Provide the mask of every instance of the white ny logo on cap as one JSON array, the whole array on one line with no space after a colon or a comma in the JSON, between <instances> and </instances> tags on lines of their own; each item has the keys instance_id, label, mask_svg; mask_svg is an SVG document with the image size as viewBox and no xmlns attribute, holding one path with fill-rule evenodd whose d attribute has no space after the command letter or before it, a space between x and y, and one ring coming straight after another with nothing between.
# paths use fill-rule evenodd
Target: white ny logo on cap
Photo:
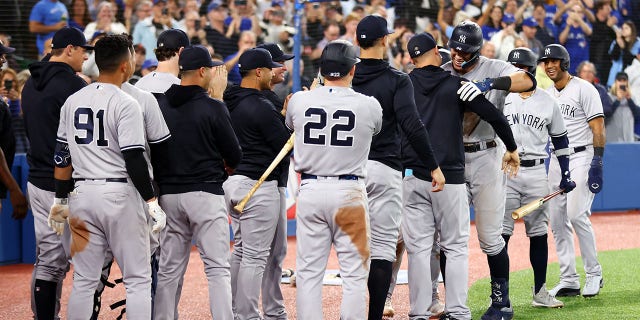
<instances>
[{"instance_id":1,"label":"white ny logo on cap","mask_svg":"<svg viewBox=\"0 0 640 320\"><path fill-rule=\"evenodd\" d=\"M516 51L514 52L513 53L512 58L517 59L519 59L519 53L520 52Z\"/></svg>"},{"instance_id":2,"label":"white ny logo on cap","mask_svg":"<svg viewBox=\"0 0 640 320\"><path fill-rule=\"evenodd\" d=\"M545 55L550 55L551 51L551 49L550 48L546 48L545 51Z\"/></svg>"},{"instance_id":3,"label":"white ny logo on cap","mask_svg":"<svg viewBox=\"0 0 640 320\"><path fill-rule=\"evenodd\" d=\"M466 36L464 35L460 35L459 38L459 42L464 43L466 43Z\"/></svg>"}]
</instances>

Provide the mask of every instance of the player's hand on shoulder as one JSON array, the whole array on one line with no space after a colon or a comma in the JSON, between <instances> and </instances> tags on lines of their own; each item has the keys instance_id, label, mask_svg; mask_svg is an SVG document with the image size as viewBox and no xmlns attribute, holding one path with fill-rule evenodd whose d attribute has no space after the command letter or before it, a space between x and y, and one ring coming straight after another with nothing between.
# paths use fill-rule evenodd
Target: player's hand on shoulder
<instances>
[{"instance_id":1,"label":"player's hand on shoulder","mask_svg":"<svg viewBox=\"0 0 640 320\"><path fill-rule=\"evenodd\" d=\"M563 194L564 193L567 193L572 191L576 186L576 183L571 179L569 170L562 173L562 177L560 183L559 188L564 190Z\"/></svg>"},{"instance_id":2,"label":"player's hand on shoulder","mask_svg":"<svg viewBox=\"0 0 640 320\"><path fill-rule=\"evenodd\" d=\"M432 192L439 192L443 190L445 186L445 178L439 166L438 168L437 168L431 172L432 182Z\"/></svg>"},{"instance_id":3,"label":"player's hand on shoulder","mask_svg":"<svg viewBox=\"0 0 640 320\"><path fill-rule=\"evenodd\" d=\"M594 156L591 163L590 168L588 172L588 185L589 189L593 194L598 193L602 190L603 184L603 162L601 156Z\"/></svg>"},{"instance_id":4,"label":"player's hand on shoulder","mask_svg":"<svg viewBox=\"0 0 640 320\"><path fill-rule=\"evenodd\" d=\"M473 83L468 81L462 81L461 84L460 88L458 89L457 93L462 101L468 102L469 101L473 101L476 97L482 93L478 87Z\"/></svg>"},{"instance_id":5,"label":"player's hand on shoulder","mask_svg":"<svg viewBox=\"0 0 640 320\"><path fill-rule=\"evenodd\" d=\"M166 215L162 208L159 205L157 198L153 198L152 200L147 202L148 207L148 211L150 215L154 220L154 224L152 228L152 233L157 233L161 231L166 225Z\"/></svg>"},{"instance_id":6,"label":"player's hand on shoulder","mask_svg":"<svg viewBox=\"0 0 640 320\"><path fill-rule=\"evenodd\" d=\"M520 166L520 159L518 154L517 151L506 151L503 157L502 169L508 176L512 178L516 176Z\"/></svg>"},{"instance_id":7,"label":"player's hand on shoulder","mask_svg":"<svg viewBox=\"0 0 640 320\"><path fill-rule=\"evenodd\" d=\"M55 231L57 235L62 235L64 232L64 226L67 220L69 213L68 198L54 198L54 202L51 207L48 218L48 223L49 227Z\"/></svg>"}]
</instances>

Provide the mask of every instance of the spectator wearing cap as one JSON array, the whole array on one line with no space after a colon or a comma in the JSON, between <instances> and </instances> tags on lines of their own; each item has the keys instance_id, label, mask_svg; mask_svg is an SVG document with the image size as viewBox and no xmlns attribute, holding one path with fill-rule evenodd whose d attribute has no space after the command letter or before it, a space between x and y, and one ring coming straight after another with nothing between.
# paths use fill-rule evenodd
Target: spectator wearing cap
<instances>
[{"instance_id":1,"label":"spectator wearing cap","mask_svg":"<svg viewBox=\"0 0 640 320\"><path fill-rule=\"evenodd\" d=\"M429 137L424 125L420 122L413 96L413 87L407 74L392 68L383 57L388 47L389 34L394 33L388 29L386 20L377 16L367 16L359 22L356 32L357 40L361 50L360 57L361 61L356 68L353 80L353 89L362 94L375 97L383 108L383 122L381 133L373 138L367 164L367 174L366 185L370 201L371 249L371 261L368 284L369 296L369 319L381 319L390 283L392 271L392 264L396 259L396 245L399 234L401 212L402 178L400 156L400 135L401 129L410 139L411 145L421 157L430 172L435 171L434 179L437 183L444 182L430 146Z\"/></svg>"},{"instance_id":2,"label":"spectator wearing cap","mask_svg":"<svg viewBox=\"0 0 640 320\"><path fill-rule=\"evenodd\" d=\"M599 0L595 4L594 11L595 19L592 26L593 30L593 34L598 36L591 37L590 42L589 53L590 59L596 66L597 73L599 76L601 84L608 84L609 72L611 68L611 59L608 54L608 51L612 42L616 39L616 34L613 28L615 27L618 19L611 15L611 5L609 1Z\"/></svg>"},{"instance_id":3,"label":"spectator wearing cap","mask_svg":"<svg viewBox=\"0 0 640 320\"><path fill-rule=\"evenodd\" d=\"M96 20L88 24L85 29L84 32L87 41L91 40L96 32L102 33L117 34L127 33L127 29L123 23L116 21L115 16L116 9L112 3L106 1L102 1L97 7L97 13Z\"/></svg>"},{"instance_id":4,"label":"spectator wearing cap","mask_svg":"<svg viewBox=\"0 0 640 320\"><path fill-rule=\"evenodd\" d=\"M618 72L615 77L615 81L610 91L610 95L612 102L611 111L608 115L605 111L605 126L607 134L607 143L616 142L631 142L635 141L634 128L634 123L640 121L640 107L634 102L629 85L629 79L627 74L623 72Z\"/></svg>"},{"instance_id":5,"label":"spectator wearing cap","mask_svg":"<svg viewBox=\"0 0 640 320\"><path fill-rule=\"evenodd\" d=\"M181 84L173 84L158 101L171 136L163 148L161 157L152 157L155 177L159 187L160 202L166 209L168 224L161 240L161 247L173 249L160 251L158 281L153 313L155 319L175 319L180 296L182 279L187 267L192 241L196 244L201 254L208 283L210 312L213 319L233 319L229 251L229 229L226 206L222 184L227 177L224 167L235 168L243 155L232 127L227 109L223 103L208 96L207 90L217 67L223 63L213 61L207 49L199 44L184 49L179 59L181 74Z\"/></svg>"},{"instance_id":6,"label":"spectator wearing cap","mask_svg":"<svg viewBox=\"0 0 640 320\"><path fill-rule=\"evenodd\" d=\"M572 6L567 10L567 14L563 24L560 27L560 33L558 37L558 42L566 48L571 58L571 63L569 69L569 73L575 75L577 66L580 62L589 60L589 39L592 34L592 29L590 24L585 19L584 8L581 3ZM559 10L555 17L557 17L563 10Z\"/></svg>"},{"instance_id":7,"label":"spectator wearing cap","mask_svg":"<svg viewBox=\"0 0 640 320\"><path fill-rule=\"evenodd\" d=\"M526 42L526 46L534 53L539 56L544 48L544 45L536 37L538 22L532 17L524 19L522 26L522 30L520 34L520 38L521 38Z\"/></svg>"},{"instance_id":8,"label":"spectator wearing cap","mask_svg":"<svg viewBox=\"0 0 640 320\"><path fill-rule=\"evenodd\" d=\"M255 34L251 31L243 31L240 35L237 43L238 51L224 58L224 62L226 67L229 71L228 76L228 80L230 84L240 85L242 78L239 67L238 66L238 62L242 54L248 50L256 46L257 38Z\"/></svg>"},{"instance_id":9,"label":"spectator wearing cap","mask_svg":"<svg viewBox=\"0 0 640 320\"><path fill-rule=\"evenodd\" d=\"M281 7L279 2L275 1L277 6L270 8L265 11L263 20L268 21L267 23L262 26L264 30L263 37L263 41L267 43L275 43L280 45L284 48L288 49L293 47L293 35L295 34L296 30L286 24L285 18L284 3Z\"/></svg>"},{"instance_id":10,"label":"spectator wearing cap","mask_svg":"<svg viewBox=\"0 0 640 320\"><path fill-rule=\"evenodd\" d=\"M282 271L282 266L287 250L287 217L286 206L281 206L277 221L277 225L264 272L261 289L262 291L262 302L263 314L266 319L286 319L286 312L282 292L280 286ZM273 61L283 65L280 67L272 67L273 75L269 89L262 89L261 92L273 105L278 112L282 115L281 119L284 125L284 115L286 111L286 103L278 96L274 90L275 86L284 82L287 69L285 62L294 58L292 54L286 54L274 43L265 43L257 47L267 50L271 55ZM285 193L288 179L289 161L282 161L280 165L281 174L278 180L278 189L280 197L280 204L285 203L286 199Z\"/></svg>"},{"instance_id":11,"label":"spectator wearing cap","mask_svg":"<svg viewBox=\"0 0 640 320\"><path fill-rule=\"evenodd\" d=\"M337 40L340 36L340 26L337 22L329 21L324 27L323 35L324 35L323 39L316 44L314 49L310 52L308 56L313 64L313 65L317 71L318 69L320 58L323 50L325 46L333 40ZM318 72L316 71L314 74Z\"/></svg>"},{"instance_id":12,"label":"spectator wearing cap","mask_svg":"<svg viewBox=\"0 0 640 320\"><path fill-rule=\"evenodd\" d=\"M214 47L215 51L225 58L237 52L238 48L237 43L239 38L238 34L227 36L228 27L223 23L228 16L228 9L226 4L221 0L213 0L207 7L207 13L206 15L208 23L204 30L206 33L206 41Z\"/></svg>"},{"instance_id":13,"label":"spectator wearing cap","mask_svg":"<svg viewBox=\"0 0 640 320\"><path fill-rule=\"evenodd\" d=\"M152 59L147 59L149 60L145 60L141 66L141 72L142 76L144 76L156 70L158 66L158 62L156 60Z\"/></svg>"},{"instance_id":14,"label":"spectator wearing cap","mask_svg":"<svg viewBox=\"0 0 640 320\"><path fill-rule=\"evenodd\" d=\"M550 44L557 43L557 26L553 22L552 18L547 18L546 12L545 5L537 2L534 4L534 8L532 16L538 24L537 28L536 37L545 47Z\"/></svg>"},{"instance_id":15,"label":"spectator wearing cap","mask_svg":"<svg viewBox=\"0 0 640 320\"><path fill-rule=\"evenodd\" d=\"M22 92L22 108L26 133L30 143L30 148L27 154L29 161L28 189L30 197L30 204L34 218L34 224L37 252L32 288L32 299L35 303L34 315L39 319L52 319L57 316L56 305L60 303L60 297L57 293L69 267L68 259L62 244L62 239L47 224L50 206L54 201L55 186L53 157L57 145L56 140L61 108L68 97L88 84L75 74L81 71L83 63L87 58L87 50L93 48L87 45L84 35L78 28L64 27L53 35L51 55L48 62L39 61L31 64L29 68L32 76L27 80Z\"/></svg>"},{"instance_id":16,"label":"spectator wearing cap","mask_svg":"<svg viewBox=\"0 0 640 320\"><path fill-rule=\"evenodd\" d=\"M241 54L239 64L242 80L239 86L232 86L224 93L224 100L229 109L233 126L243 152L243 157L236 169L223 185L225 197L228 205L236 241L231 256L231 283L236 319L262 319L259 310L259 300L264 271L274 238L279 217L283 209L278 189L278 180L287 173L283 171L283 166L276 167L247 204L241 216L231 208L243 198L248 190L246 186L254 185L285 144L290 135L283 123L281 115L270 101L263 96L262 91L270 89L273 76L273 69L283 65L273 62L270 52L261 48L253 48Z\"/></svg>"},{"instance_id":17,"label":"spectator wearing cap","mask_svg":"<svg viewBox=\"0 0 640 320\"><path fill-rule=\"evenodd\" d=\"M159 35L155 52L158 63L157 69L143 77L136 83L136 87L152 93L164 93L171 85L180 83L178 76L180 71L179 68L179 56L184 48L189 47L190 43L188 38L185 32L179 29L170 29L163 32Z\"/></svg>"},{"instance_id":18,"label":"spectator wearing cap","mask_svg":"<svg viewBox=\"0 0 640 320\"><path fill-rule=\"evenodd\" d=\"M31 10L29 21L29 31L36 34L36 44L39 56L43 56L45 51L45 41L52 38L55 32L61 29L67 25L69 16L66 6L61 2L57 0L40 0Z\"/></svg>"},{"instance_id":19,"label":"spectator wearing cap","mask_svg":"<svg viewBox=\"0 0 640 320\"><path fill-rule=\"evenodd\" d=\"M516 38L518 36L515 29L515 17L509 14L505 14L502 19L502 29L494 34L491 38L491 42L495 44L496 50L496 59L506 61L511 50L515 47L514 43Z\"/></svg>"},{"instance_id":20,"label":"spectator wearing cap","mask_svg":"<svg viewBox=\"0 0 640 320\"><path fill-rule=\"evenodd\" d=\"M166 0L153 0L152 15L136 24L133 31L133 43L136 44L140 43L144 46L147 52L146 59L154 59L154 51L159 36L162 32L173 28L176 29L184 30L183 26L170 16L167 10L164 10L167 6Z\"/></svg>"},{"instance_id":21,"label":"spectator wearing cap","mask_svg":"<svg viewBox=\"0 0 640 320\"><path fill-rule=\"evenodd\" d=\"M612 87L613 83L613 76L618 72L622 72L636 59L640 60L640 39L638 36L635 24L631 21L625 21L620 29L616 31L616 39L611 44L609 50L609 54L612 64L607 85Z\"/></svg>"}]
</instances>

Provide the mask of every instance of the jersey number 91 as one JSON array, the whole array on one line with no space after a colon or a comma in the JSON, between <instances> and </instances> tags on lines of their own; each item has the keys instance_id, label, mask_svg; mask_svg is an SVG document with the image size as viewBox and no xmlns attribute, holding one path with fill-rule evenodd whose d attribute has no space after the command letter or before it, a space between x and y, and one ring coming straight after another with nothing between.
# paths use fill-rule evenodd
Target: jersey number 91
<instances>
[{"instance_id":1,"label":"jersey number 91","mask_svg":"<svg viewBox=\"0 0 640 320\"><path fill-rule=\"evenodd\" d=\"M77 131L84 131L85 134L81 136L77 134L75 136L75 142L80 145L85 144L90 144L94 139L94 131L97 131L98 135L96 142L98 146L109 146L108 140L105 139L104 120L105 113L102 109L95 113L95 117L96 121L94 121L94 113L92 109L87 107L81 107L76 110L74 116L74 126ZM93 124L97 123L97 127L98 128Z\"/></svg>"}]
</instances>

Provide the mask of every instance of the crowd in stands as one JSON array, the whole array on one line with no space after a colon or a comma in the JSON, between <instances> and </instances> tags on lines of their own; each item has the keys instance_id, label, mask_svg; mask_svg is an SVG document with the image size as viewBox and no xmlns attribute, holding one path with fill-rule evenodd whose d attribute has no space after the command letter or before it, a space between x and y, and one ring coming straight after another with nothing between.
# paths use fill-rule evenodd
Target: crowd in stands
<instances>
[{"instance_id":1,"label":"crowd in stands","mask_svg":"<svg viewBox=\"0 0 640 320\"><path fill-rule=\"evenodd\" d=\"M350 0L342 1L303 2L301 12L301 84L309 84L317 73L320 54L328 42L336 39L355 40L355 26L366 15L374 14L384 17L394 29L387 54L389 63L398 69L408 72L411 67L406 45L412 35L424 31L431 33L440 45L445 47L455 25L467 19L475 20L482 28L485 41L481 53L487 57L505 60L514 47L528 47L537 55L549 43L560 43L566 47L571 57L570 74L582 77L579 68L585 62L591 63L583 74L591 72L590 82L599 85L604 104L610 106L612 116L620 106L636 105L632 101L640 101L640 41L637 30L640 25L640 1L620 0ZM40 58L47 52L54 32L67 25L82 29L88 41L93 42L108 33L128 33L132 35L137 55L136 79L157 66L155 51L157 36L164 30L177 28L186 32L192 43L206 45L213 57L224 62L229 72L229 84L238 84L240 78L237 66L238 58L244 51L264 42L277 43L285 53L293 53L293 38L297 31L293 26L294 4L291 0L40 0L30 9L28 30L34 37L39 56L31 56L19 51L7 55L1 78L14 81L12 87L0 86L0 96L10 104L12 115L19 119L20 88L28 76L27 63ZM82 71L89 81L97 77L97 68L90 56ZM0 39L6 47L11 44L12 35L0 28ZM292 77L290 73L286 84L276 90L284 97L290 91ZM550 85L543 72L537 72L538 82L543 87ZM626 79L622 95L617 75ZM635 124L635 134L640 133L640 117ZM293 60L287 62L291 71ZM17 144L26 146L26 140ZM18 49L28 45L21 44Z\"/></svg>"}]
</instances>

